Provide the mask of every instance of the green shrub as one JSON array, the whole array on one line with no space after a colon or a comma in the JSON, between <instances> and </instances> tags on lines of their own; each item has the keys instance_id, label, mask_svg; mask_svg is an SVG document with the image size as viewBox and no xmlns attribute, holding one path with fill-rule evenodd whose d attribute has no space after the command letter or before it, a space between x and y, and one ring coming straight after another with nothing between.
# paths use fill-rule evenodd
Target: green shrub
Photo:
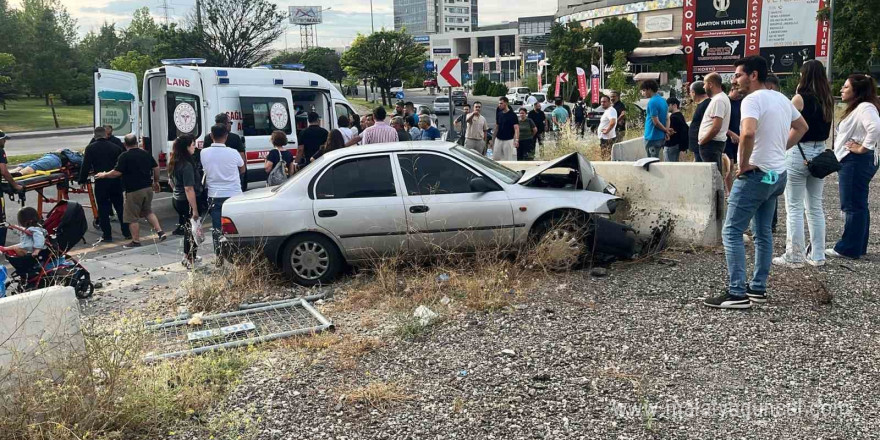
<instances>
[{"instance_id":1,"label":"green shrub","mask_svg":"<svg viewBox=\"0 0 880 440\"><path fill-rule=\"evenodd\" d=\"M489 91L489 88L492 84L489 79L485 76L480 76L476 81L474 86L473 93L475 95L488 95Z\"/></svg>"}]
</instances>

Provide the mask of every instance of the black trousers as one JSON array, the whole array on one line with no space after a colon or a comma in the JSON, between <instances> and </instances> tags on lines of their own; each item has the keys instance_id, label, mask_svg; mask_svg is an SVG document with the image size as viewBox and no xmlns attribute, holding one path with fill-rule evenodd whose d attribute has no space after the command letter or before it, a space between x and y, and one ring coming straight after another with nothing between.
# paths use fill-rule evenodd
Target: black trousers
<instances>
[{"instance_id":1,"label":"black trousers","mask_svg":"<svg viewBox=\"0 0 880 440\"><path fill-rule=\"evenodd\" d=\"M182 200L172 199L173 206L175 210L181 217L186 219L185 223L181 223L184 227L184 233L183 248L185 257L192 262L197 254L198 245L195 241L189 224L189 220L192 216L192 211L188 201L186 200ZM202 204L200 197L197 196L197 200L198 216L202 218L206 210L207 204Z\"/></svg>"},{"instance_id":2,"label":"black trousers","mask_svg":"<svg viewBox=\"0 0 880 440\"><path fill-rule=\"evenodd\" d=\"M535 148L536 138L530 139L519 139L519 145L517 149L517 161L529 161L534 159Z\"/></svg>"},{"instance_id":3,"label":"black trousers","mask_svg":"<svg viewBox=\"0 0 880 440\"><path fill-rule=\"evenodd\" d=\"M120 179L109 179L105 180L97 180L93 185L95 199L98 209L99 225L102 231L102 236L104 240L112 240L112 232L110 218L109 218L114 209L117 217L121 222L121 232L124 237L131 237L128 223L122 222L123 216L123 204L124 202L122 185Z\"/></svg>"},{"instance_id":4,"label":"black trousers","mask_svg":"<svg viewBox=\"0 0 880 440\"><path fill-rule=\"evenodd\" d=\"M723 167L722 156L725 145L725 142L721 141L710 141L709 143L699 146L699 151L702 162L715 162L719 173L723 173Z\"/></svg>"}]
</instances>

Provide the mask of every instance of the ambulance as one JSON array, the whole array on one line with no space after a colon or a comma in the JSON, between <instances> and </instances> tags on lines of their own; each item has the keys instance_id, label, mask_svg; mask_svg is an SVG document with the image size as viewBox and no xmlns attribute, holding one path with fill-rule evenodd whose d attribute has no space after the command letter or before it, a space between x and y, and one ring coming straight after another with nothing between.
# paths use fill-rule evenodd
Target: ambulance
<instances>
[{"instance_id":1,"label":"ambulance","mask_svg":"<svg viewBox=\"0 0 880 440\"><path fill-rule=\"evenodd\" d=\"M313 73L293 70L303 65L266 66L255 68L235 68L205 67L203 59L162 60L163 66L146 71L140 88L133 73L98 68L94 75L95 95L94 117L97 125L110 125L114 127L113 133L120 138L128 134L134 134L143 140L144 146L159 163L163 182L167 179L166 167L174 140L182 134L193 135L201 149L204 136L209 133L217 114L225 113L232 119L232 130L245 140L249 181L265 179L264 165L265 157L272 148L270 136L275 129L287 133L288 149L295 152L298 147L297 133L308 125L307 114L315 111L320 117L320 125L328 131L336 128L339 116L352 117L355 113L352 106L329 80Z\"/></svg>"}]
</instances>

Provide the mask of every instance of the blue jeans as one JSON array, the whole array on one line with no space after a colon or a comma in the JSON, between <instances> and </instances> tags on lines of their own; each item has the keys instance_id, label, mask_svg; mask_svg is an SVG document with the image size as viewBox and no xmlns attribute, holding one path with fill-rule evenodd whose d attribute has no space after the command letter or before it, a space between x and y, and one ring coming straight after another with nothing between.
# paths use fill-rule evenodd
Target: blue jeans
<instances>
[{"instance_id":1,"label":"blue jeans","mask_svg":"<svg viewBox=\"0 0 880 440\"><path fill-rule=\"evenodd\" d=\"M665 139L662 138L657 140L646 140L645 147L646 153L648 157L660 158L660 154L665 144Z\"/></svg>"},{"instance_id":2,"label":"blue jeans","mask_svg":"<svg viewBox=\"0 0 880 440\"><path fill-rule=\"evenodd\" d=\"M667 162L678 162L680 154L680 149L678 145L674 145L672 146L668 146L664 147L664 160Z\"/></svg>"},{"instance_id":3,"label":"blue jeans","mask_svg":"<svg viewBox=\"0 0 880 440\"><path fill-rule=\"evenodd\" d=\"M44 155L38 159L23 163L18 166L24 168L26 167L34 169L36 171L46 171L61 168L62 164L62 160L57 156L51 153Z\"/></svg>"},{"instance_id":4,"label":"blue jeans","mask_svg":"<svg viewBox=\"0 0 880 440\"><path fill-rule=\"evenodd\" d=\"M853 258L858 258L866 254L869 234L870 220L868 205L869 185L878 168L874 163L875 152L870 151L865 154L849 154L841 160L841 169L839 173L839 188L841 208L845 215L845 223L843 235L834 247L835 251L842 255Z\"/></svg>"},{"instance_id":5,"label":"blue jeans","mask_svg":"<svg viewBox=\"0 0 880 440\"><path fill-rule=\"evenodd\" d=\"M728 208L722 234L729 276L729 294L735 297L745 297L747 289L746 280L746 260L743 234L754 217L755 269L750 285L752 289L758 291L765 291L773 254L773 246L771 224L776 205L776 198L784 192L788 173L780 173L776 183L770 184L761 182L768 174L759 170L752 170L735 179L728 201Z\"/></svg>"},{"instance_id":6,"label":"blue jeans","mask_svg":"<svg viewBox=\"0 0 880 440\"><path fill-rule=\"evenodd\" d=\"M783 257L790 263L803 263L806 256L804 221L805 205L810 234L811 252L809 258L814 261L820 261L825 260L825 221L823 205L823 194L824 180L812 176L804 162L804 155L808 161L825 151L825 142L804 142L799 145L803 150L803 157L797 145L786 152L787 184L785 192L786 211L787 215L786 224L786 251Z\"/></svg>"},{"instance_id":7,"label":"blue jeans","mask_svg":"<svg viewBox=\"0 0 880 440\"><path fill-rule=\"evenodd\" d=\"M222 236L222 205L230 198L226 197L224 198L209 198L209 212L212 222L212 236L215 254L219 257L221 249L220 243L220 239Z\"/></svg>"}]
</instances>

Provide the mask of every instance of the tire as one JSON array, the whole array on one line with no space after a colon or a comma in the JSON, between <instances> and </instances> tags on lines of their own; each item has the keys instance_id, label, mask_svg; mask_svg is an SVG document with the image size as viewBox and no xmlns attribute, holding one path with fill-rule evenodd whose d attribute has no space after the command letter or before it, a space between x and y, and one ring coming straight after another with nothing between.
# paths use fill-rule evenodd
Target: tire
<instances>
[{"instance_id":1,"label":"tire","mask_svg":"<svg viewBox=\"0 0 880 440\"><path fill-rule=\"evenodd\" d=\"M539 260L539 264L552 271L564 272L580 267L591 252L594 226L590 217L586 214L565 213L542 220L533 230L531 238L533 249L537 249L536 255Z\"/></svg>"},{"instance_id":2,"label":"tire","mask_svg":"<svg viewBox=\"0 0 880 440\"><path fill-rule=\"evenodd\" d=\"M335 243L323 235L311 233L297 235L286 245L283 254L282 266L284 273L296 283L308 287L331 283L340 273L344 263L343 258Z\"/></svg>"}]
</instances>

